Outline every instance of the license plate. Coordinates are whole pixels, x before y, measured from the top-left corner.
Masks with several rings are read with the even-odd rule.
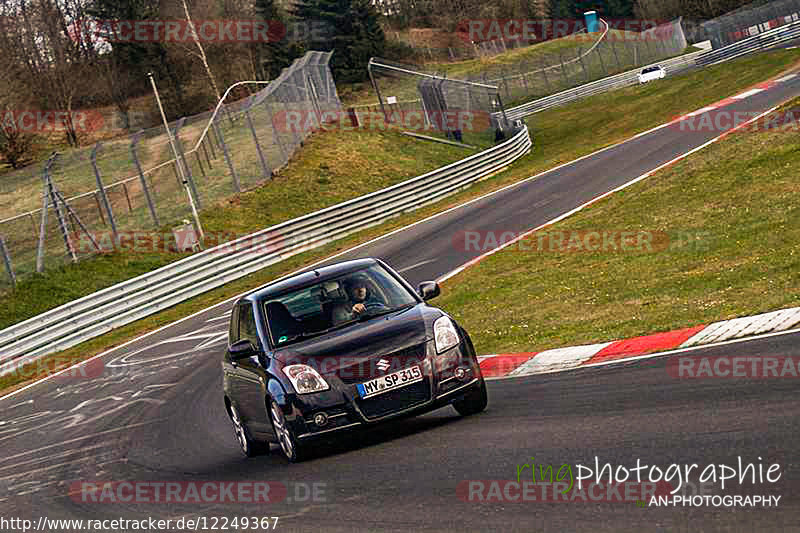
[[[374,396],[418,382],[423,379],[422,371],[418,365],[382,376],[357,385],[359,396],[364,399]]]

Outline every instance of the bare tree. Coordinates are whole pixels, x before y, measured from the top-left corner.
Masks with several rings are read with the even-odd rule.
[[[198,36],[197,32],[190,14],[188,5],[186,0],[182,0],[183,9],[185,14],[186,20],[189,25],[189,29],[193,39],[199,51],[196,56],[200,58],[207,74],[215,94],[217,102],[222,98],[214,75],[208,62],[205,50]]]

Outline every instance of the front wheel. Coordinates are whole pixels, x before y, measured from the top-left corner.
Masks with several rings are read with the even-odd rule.
[[[283,455],[291,462],[297,462],[302,461],[305,455],[304,449],[298,441],[293,431],[287,422],[283,411],[276,401],[272,400],[270,406],[270,416],[275,433]]]
[[[252,457],[266,453],[269,449],[269,444],[253,439],[250,434],[235,406],[231,404],[229,408],[229,415],[232,422],[237,440],[243,453],[248,457]]]
[[[488,401],[486,386],[484,380],[481,380],[480,386],[466,394],[463,399],[453,402],[453,406],[460,415],[465,416],[476,414],[483,411],[487,407]]]

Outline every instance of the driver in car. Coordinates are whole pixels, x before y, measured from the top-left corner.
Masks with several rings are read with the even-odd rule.
[[[345,286],[350,302],[350,312],[356,315],[360,315],[365,312],[368,306],[384,306],[383,302],[375,296],[369,288],[369,282],[362,276],[356,276],[345,281]]]

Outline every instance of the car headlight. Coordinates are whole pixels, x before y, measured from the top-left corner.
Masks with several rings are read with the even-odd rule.
[[[436,352],[440,353],[459,344],[460,340],[455,327],[451,319],[446,316],[442,316],[433,323]]]
[[[322,376],[312,367],[304,364],[295,364],[286,366],[282,369],[284,373],[290,380],[298,394],[303,394],[324,391],[329,389],[329,386]]]

